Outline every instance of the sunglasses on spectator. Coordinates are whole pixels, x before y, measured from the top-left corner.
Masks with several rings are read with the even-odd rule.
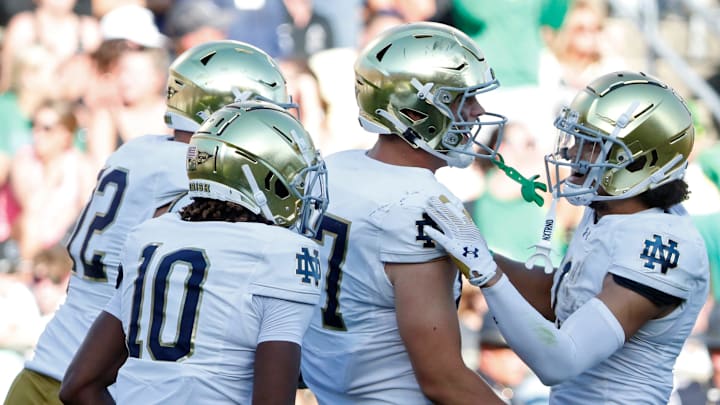
[[[34,129],[45,131],[45,132],[50,131],[56,128],[59,124],[59,122],[47,123],[45,123],[37,121],[33,121],[32,124]]]

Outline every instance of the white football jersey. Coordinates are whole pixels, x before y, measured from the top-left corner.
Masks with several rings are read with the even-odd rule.
[[[127,235],[134,226],[152,217],[157,208],[168,203],[179,194],[187,190],[188,182],[185,166],[187,144],[159,135],[147,135],[127,142],[111,155],[99,175],[97,184],[89,201],[79,217],[67,247],[73,262],[73,272],[70,279],[66,301],[57,311],[41,336],[35,350],[34,358],[25,365],[30,369],[59,380],[63,378],[66,369],[92,323],[115,291],[119,255]]]
[[[323,404],[376,403],[418,404],[428,402],[421,391],[399,332],[396,319],[394,290],[384,271],[384,263],[421,263],[443,256],[447,253],[428,238],[422,229],[430,223],[423,209],[429,196],[445,195],[462,208],[461,203],[427,169],[389,165],[368,157],[363,150],[336,153],[327,158],[330,204],[318,235],[322,243],[321,257],[325,274],[325,282],[320,302],[303,342],[302,374],[305,382]],[[460,282],[455,293],[459,297]]]
[[[582,305],[601,291],[606,274],[611,273],[683,300],[676,310],[664,317],[647,322],[623,347],[606,360],[578,376],[553,387],[551,402],[561,404],[666,404],[673,386],[673,367],[680,351],[694,324],[708,293],[709,278],[708,258],[703,240],[688,216],[665,213],[659,209],[652,209],[630,215],[605,215],[594,224],[594,211],[588,208],[574,234],[567,253],[554,277],[551,301],[560,324]]]
[[[169,213],[143,223],[128,237],[122,262],[123,276],[118,293],[120,297],[119,313],[126,336],[129,356],[119,373],[115,388],[117,403],[146,404],[251,403],[254,359],[262,322],[253,306],[253,296],[270,297],[303,304],[309,313],[318,302],[321,285],[321,271],[316,242],[282,227],[257,223],[233,223],[218,221],[194,222],[182,221],[177,213]],[[298,327],[306,330],[310,317],[288,317],[282,318],[285,324],[304,323]],[[296,343],[301,344],[299,333]]]

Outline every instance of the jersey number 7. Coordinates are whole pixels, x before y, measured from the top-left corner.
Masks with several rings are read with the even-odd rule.
[[[323,245],[325,236],[332,237],[332,244],[328,258],[328,271],[325,282],[327,299],[322,309],[323,328],[341,331],[347,330],[339,305],[340,291],[340,286],[342,278],[342,270],[348,246],[348,235],[350,226],[349,222],[341,218],[332,216],[326,213],[323,218],[315,238]]]

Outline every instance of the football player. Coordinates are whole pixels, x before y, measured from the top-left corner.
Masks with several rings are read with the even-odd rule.
[[[387,30],[362,50],[355,64],[357,101],[360,108],[360,121],[366,130],[380,134],[372,149],[339,152],[328,157],[329,189],[332,199],[316,238],[322,243],[321,258],[327,269],[321,299],[303,342],[302,376],[321,404],[381,403],[406,404],[441,403],[502,403],[489,387],[462,360],[456,302],[460,293],[459,273],[444,251],[429,240],[424,231],[432,224],[422,211],[428,195],[444,194],[459,206],[463,204],[435,179],[434,172],[444,166],[467,167],[477,155],[493,156],[496,148],[479,142],[479,125],[502,125],[506,118],[486,112],[476,97],[499,86],[481,51],[464,33],[440,23],[411,23]]]
[[[264,101],[228,105],[211,116],[192,137],[186,157],[191,203],[178,213],[171,212],[143,223],[128,236],[121,261],[123,276],[118,292],[98,319],[111,318],[114,336],[94,325],[67,371],[60,394],[64,402],[101,403],[109,394],[100,382],[107,381],[106,376],[117,373],[116,400],[120,403],[293,403],[298,380],[301,341],[319,297],[321,274],[317,243],[307,236],[314,236],[327,203],[325,166],[308,133],[288,111]],[[118,373],[121,362],[106,353],[124,353],[127,360]]]
[[[34,356],[15,380],[6,399],[6,404],[59,403],[58,392],[65,370],[93,321],[114,293],[118,277],[119,254],[128,233],[136,225],[167,210],[171,202],[187,191],[187,177],[184,165],[187,145],[191,135],[211,113],[238,98],[259,98],[286,105],[290,102],[285,80],[274,60],[258,48],[236,41],[214,41],[192,48],[178,57],[169,67],[166,122],[174,131],[174,136],[147,135],[127,142],[111,155],[99,174],[95,190],[77,222],[67,247],[74,264],[66,301],[58,310],[39,339]]]
[[[602,75],[580,92],[554,122],[559,132],[555,150],[545,157],[550,188],[555,196],[565,198],[572,204],[587,207],[559,267],[546,273],[538,266],[528,273],[522,264],[489,253],[482,238],[470,220],[438,198],[430,198],[428,212],[445,234],[429,229],[428,234],[462,264],[471,283],[479,286],[506,341],[547,385],[552,386],[551,404],[629,403],[667,404],[673,385],[673,366],[707,296],[709,271],[704,241],[681,206],[689,191],[683,177],[694,142],[693,119],[684,101],[665,83],[641,73],[623,71]]]

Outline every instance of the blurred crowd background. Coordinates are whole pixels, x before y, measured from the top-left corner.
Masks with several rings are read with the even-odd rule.
[[[591,79],[606,72],[623,69],[640,70],[663,79],[687,99],[696,119],[696,143],[687,176],[692,192],[687,208],[705,237],[712,268],[713,292],[676,366],[677,382],[672,404],[720,403],[720,356],[720,310],[713,310],[715,300],[720,297],[720,145],[720,1],[716,0],[234,0],[2,0],[0,10],[0,401],[28,355],[48,319],[63,301],[72,262],[63,249],[104,161],[121,143],[144,134],[169,134],[164,122],[166,69],[174,57],[197,43],[222,38],[237,39],[258,46],[277,59],[285,74],[294,100],[300,105],[300,118],[323,153],[371,146],[375,137],[359,128],[354,93],[353,65],[356,51],[382,30],[404,22],[437,21],[455,26],[476,40],[502,84],[499,90],[481,95],[480,101],[487,110],[501,113],[510,118],[500,151],[506,162],[527,176],[545,173],[543,158],[554,142],[553,116]],[[524,202],[518,185],[491,166],[479,162],[470,169],[441,169],[437,176],[465,201],[492,249],[523,261],[533,252],[528,248],[539,239],[546,208]],[[484,322],[487,309],[478,290],[466,287],[459,310],[465,358],[513,404],[543,404],[548,393],[507,346],[491,322]],[[579,209],[560,203],[554,242],[556,265],[581,213]],[[298,403],[312,403],[311,393],[300,394]]]

